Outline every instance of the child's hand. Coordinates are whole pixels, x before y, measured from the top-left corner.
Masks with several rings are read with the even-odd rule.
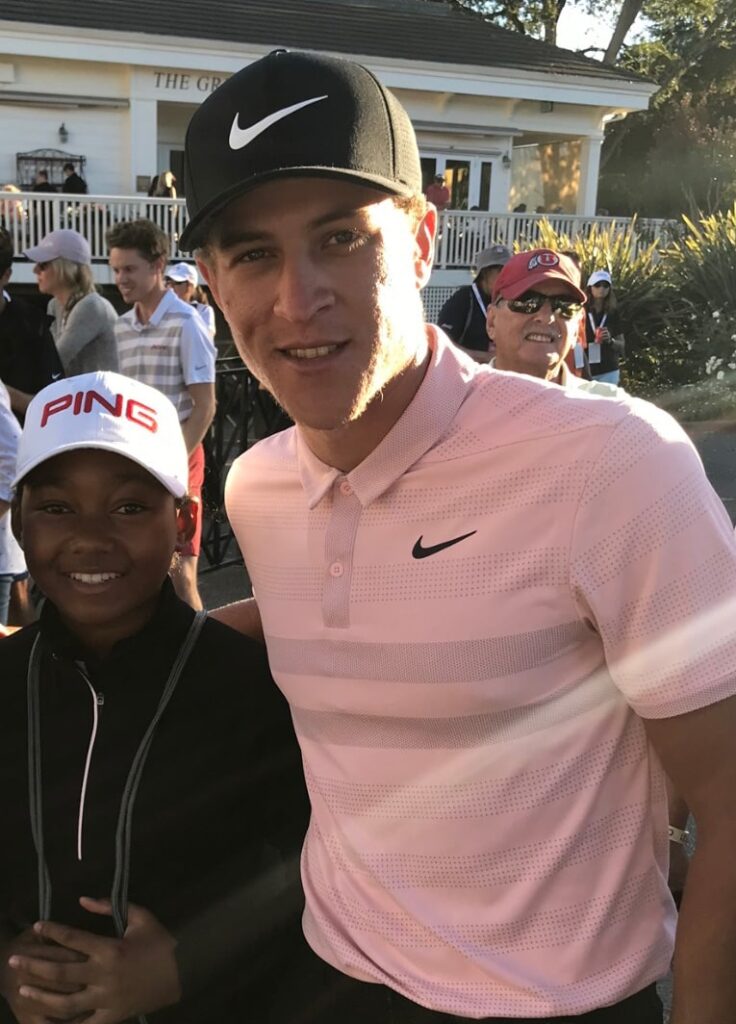
[[[130,904],[128,912],[128,926],[123,939],[110,939],[51,922],[42,922],[33,927],[36,935],[86,958],[81,963],[50,963],[26,956],[14,957],[14,968],[30,979],[20,986],[20,996],[43,1010],[43,1019],[52,1018],[68,1020],[84,1015],[85,1024],[114,1024],[177,1003],[182,995],[174,952],[175,940],[146,908]],[[79,902],[91,913],[111,915],[109,900],[95,900],[83,897]],[[60,986],[74,986],[76,991],[63,992]],[[36,1024],[36,1018],[27,1018],[29,1024]]]
[[[30,973],[9,964],[11,958],[29,959],[31,963],[36,964],[42,961],[59,964],[77,963],[84,959],[81,954],[58,946],[43,944],[30,928],[0,948],[0,993],[5,999],[19,1024],[46,1024],[48,1017],[47,1010],[34,1000],[20,995],[20,988],[27,983],[32,983],[33,978]],[[79,991],[79,986],[59,982],[56,991],[60,993],[72,993]]]

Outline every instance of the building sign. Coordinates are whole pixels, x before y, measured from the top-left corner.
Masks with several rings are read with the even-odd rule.
[[[230,76],[222,73],[197,73],[157,70],[153,72],[154,88],[160,91],[188,92],[199,94],[204,94],[212,92]]]

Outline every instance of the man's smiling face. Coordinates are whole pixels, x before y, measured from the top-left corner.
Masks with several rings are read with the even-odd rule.
[[[242,359],[297,423],[312,430],[329,431],[362,418],[370,408],[389,400],[394,382],[410,368],[417,355],[418,337],[424,343],[419,289],[427,279],[431,265],[434,213],[416,219],[383,193],[360,184],[320,178],[293,178],[266,183],[229,205],[199,261],[200,268],[228,322]]]
[[[513,371],[552,381],[559,373],[561,364],[577,337],[581,312],[567,320],[553,310],[549,303],[545,303],[535,314],[525,314],[512,311],[504,298],[500,297],[488,309],[488,328],[496,344],[496,365],[498,369]],[[553,279],[536,283],[532,290],[537,293],[549,296],[565,296],[575,303],[580,301],[573,289],[560,280]]]

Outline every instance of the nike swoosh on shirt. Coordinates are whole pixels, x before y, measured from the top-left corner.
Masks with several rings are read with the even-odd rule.
[[[282,119],[309,105],[328,99],[327,94],[309,99],[279,110],[265,117],[248,128],[242,129],[238,126],[239,113],[236,114],[229,134],[229,145],[232,150],[238,150],[245,147],[266,130]]]
[[[195,371],[198,371],[206,369],[207,365],[208,364],[203,364],[199,366],[195,366]]]
[[[424,558],[439,552],[456,544],[474,535],[478,532],[475,530],[461,536],[427,547],[422,546],[423,535],[417,540],[412,550],[412,556],[416,559]]]
[[[62,374],[61,372],[57,372],[59,373],[51,374],[51,378],[53,382],[61,378]]]

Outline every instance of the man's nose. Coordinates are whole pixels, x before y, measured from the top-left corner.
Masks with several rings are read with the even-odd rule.
[[[279,274],[278,289],[274,309],[276,315],[292,323],[307,323],[319,312],[330,307],[334,300],[333,292],[324,274],[310,257],[305,254],[284,258]]]

